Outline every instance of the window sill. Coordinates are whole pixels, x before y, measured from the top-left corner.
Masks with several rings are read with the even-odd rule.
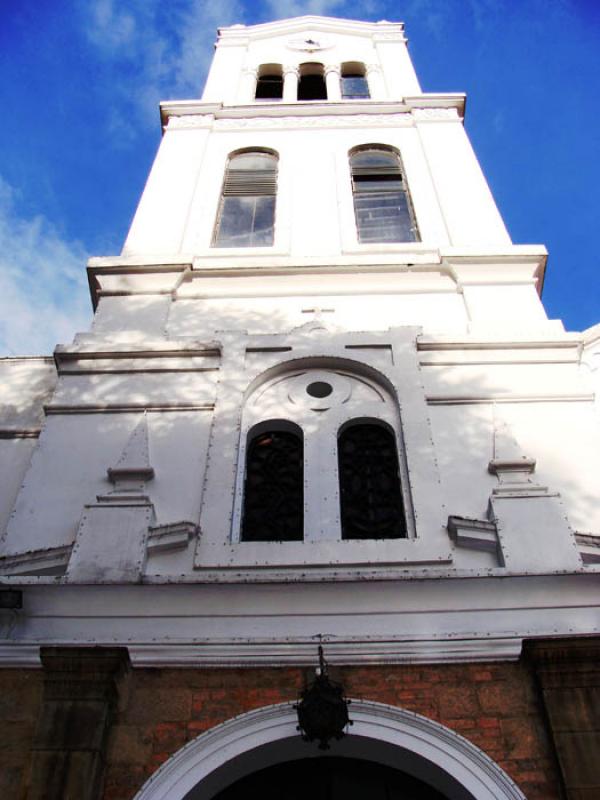
[[[354,242],[344,244],[341,252],[345,255],[349,255],[373,253],[409,253],[413,252],[420,255],[424,253],[437,252],[437,248],[431,246],[422,242],[371,243],[362,243]]]
[[[238,257],[246,256],[250,258],[252,257],[265,255],[272,256],[285,256],[289,255],[289,250],[280,247],[272,246],[257,246],[255,247],[210,247],[197,257],[199,258]]]
[[[423,565],[428,564],[441,566],[452,562],[452,556],[447,542],[415,539],[318,542],[242,542],[227,545],[215,544],[200,540],[195,560],[195,568],[228,569],[279,567],[295,568],[326,567],[333,569],[344,567],[371,567]]]

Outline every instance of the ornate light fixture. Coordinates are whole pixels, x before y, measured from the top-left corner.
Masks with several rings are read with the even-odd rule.
[[[297,712],[299,724],[296,729],[301,732],[303,740],[310,742],[317,740],[319,744],[319,749],[329,749],[329,740],[334,739],[339,740],[344,736],[346,727],[353,724],[348,715],[348,706],[351,702],[345,698],[343,685],[330,681],[322,648],[320,644],[318,648],[319,660],[319,667],[317,668],[314,682],[302,691],[300,702],[294,706]]]

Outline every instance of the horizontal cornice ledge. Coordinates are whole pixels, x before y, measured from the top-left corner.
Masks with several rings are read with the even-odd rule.
[[[211,119],[218,120],[229,120],[276,119],[290,117],[345,117],[363,115],[378,117],[387,115],[410,114],[415,111],[438,110],[456,110],[456,120],[464,118],[466,98],[465,93],[427,93],[403,98],[403,101],[375,101],[371,100],[307,102],[297,101],[290,103],[256,103],[230,106],[219,103],[207,103],[197,100],[161,101],[160,106],[161,123],[164,129],[170,118],[191,117],[210,117],[206,125],[212,125]]]
[[[189,258],[176,264],[147,255],[94,259],[88,268],[92,295],[95,305],[102,296],[152,295],[193,296],[202,290],[201,279],[282,278],[303,275],[329,275],[333,276],[390,274],[412,276],[438,273],[441,278],[450,279],[459,288],[471,285],[491,285],[535,284],[539,292],[546,261],[546,250],[538,246],[511,246],[499,251],[476,251],[440,250],[422,244],[408,248],[399,248],[397,252],[342,254],[325,262],[319,258],[303,258],[290,255],[256,256],[250,253],[222,256],[214,253]],[[442,280],[440,290],[449,290]],[[408,285],[399,289],[410,290]]]
[[[360,661],[382,662],[495,660],[504,657],[517,658],[523,638],[590,635],[598,632],[597,575],[590,571],[562,575],[482,576],[477,578],[446,581],[430,577],[415,581],[361,582],[360,601],[356,601],[356,583],[294,583],[287,586],[276,614],[262,586],[229,586],[221,584],[123,585],[58,585],[62,578],[1,578],[2,585],[23,589],[23,609],[11,617],[11,643],[5,641],[0,649],[0,662],[7,666],[33,655],[40,644],[83,645],[88,643],[129,646],[137,663],[212,663],[252,665],[264,658],[272,662],[301,663],[309,650],[314,655],[314,636],[326,623],[327,641],[338,663]],[[348,618],[349,598],[354,598],[357,612],[350,628]]]
[[[322,32],[326,33],[360,35],[369,37],[385,35],[386,40],[404,41],[404,22],[389,22],[384,20],[376,22],[370,22],[315,15],[306,15],[248,26],[240,24],[218,28],[218,46],[224,46],[243,45],[252,41],[305,32]]]
[[[540,296],[542,292],[547,260],[547,249],[542,245],[513,245],[503,253],[491,251],[448,249],[444,248],[440,252],[442,263],[448,270],[459,288],[478,285],[534,284]]]

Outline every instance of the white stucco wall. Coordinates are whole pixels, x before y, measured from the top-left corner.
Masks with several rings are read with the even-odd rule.
[[[310,18],[223,31],[202,100],[163,105],[166,130],[121,257],[91,260],[90,271],[98,305],[92,328],[55,352],[59,383],[51,360],[0,361],[0,534],[0,572],[39,582],[14,638],[25,646],[50,632],[58,641],[127,641],[139,663],[227,663],[260,663],[260,658],[304,659],[319,630],[338,638],[340,660],[389,656],[399,660],[516,657],[521,636],[598,630],[592,577],[600,560],[597,476],[600,472],[598,330],[573,335],[547,318],[538,295],[546,260],[544,247],[512,245],[463,128],[461,96],[421,95],[399,26]],[[401,540],[341,541],[335,437],[341,425],[364,415],[390,424],[396,438],[409,536]],[[263,415],[305,426],[306,542],[240,542],[246,434]],[[279,157],[274,245],[267,248],[217,248],[210,246],[227,158],[235,149],[270,147]],[[364,245],[357,242],[348,159],[352,147],[380,143],[399,152],[416,217],[421,242]],[[381,97],[359,102],[255,103],[251,91],[257,65],[269,62],[291,67],[319,59],[327,66],[361,60],[380,77]],[[286,389],[312,374],[353,388],[335,406],[313,409]],[[120,507],[127,540],[122,572],[111,570],[102,536],[118,547]],[[68,616],[81,588],[90,604],[75,622]],[[59,583],[62,594],[44,594],[45,579]],[[127,444],[137,429],[143,446]],[[110,579],[121,585],[103,593]]]

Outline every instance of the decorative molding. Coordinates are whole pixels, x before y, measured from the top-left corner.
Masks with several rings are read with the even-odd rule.
[[[414,108],[412,113],[417,121],[430,121],[449,120],[460,121],[460,117],[456,108]]]
[[[316,34],[307,32],[305,37],[301,38],[295,38],[290,40],[286,43],[286,47],[290,50],[302,52],[314,53],[332,49],[335,45],[335,43],[327,39],[316,39]]]
[[[165,643],[132,643],[130,638],[127,644],[132,664],[136,667],[245,667],[310,666],[314,664],[315,641],[304,642],[290,641],[256,642],[203,640],[188,644],[173,642]],[[328,662],[332,664],[352,665],[469,663],[496,661],[517,661],[522,647],[522,637],[496,638],[487,636],[479,639],[409,641],[397,640],[327,641]],[[18,666],[39,666],[39,643],[13,641],[9,644],[5,641],[0,646],[0,663],[3,667]],[[73,640],[71,644],[78,644],[80,640]]]
[[[147,416],[145,412],[141,419],[132,432],[126,444],[116,465],[107,469],[107,476],[114,486],[114,493],[119,495],[123,492],[134,492],[138,494],[142,491],[145,482],[154,478],[154,470],[150,463],[149,454]]]
[[[509,394],[495,395],[427,395],[425,399],[428,405],[447,405],[480,404],[523,403],[544,403],[593,402],[595,398],[594,393],[578,393],[569,395],[552,395],[548,394],[542,395]]]
[[[396,31],[386,32],[380,31],[382,32],[376,32],[373,36],[373,40],[376,44],[379,42],[406,42],[406,39],[401,31],[395,32]]]
[[[20,439],[39,438],[41,431],[41,427],[23,428],[10,428],[7,427],[0,429],[0,440],[15,439]]]
[[[150,526],[149,533],[146,545],[146,549],[149,554],[153,554],[161,552],[170,552],[185,549],[191,539],[196,537],[199,533],[199,527],[194,523],[187,521],[181,521],[173,523],[156,526]]]
[[[504,474],[523,475],[531,474],[535,471],[536,463],[536,459],[523,456],[521,458],[509,459],[491,459],[488,465],[488,472],[499,477],[506,475]]]
[[[584,534],[575,532],[575,538],[583,563],[591,565],[594,564],[600,564],[600,535]]]
[[[58,414],[94,414],[117,413],[134,413],[142,411],[153,412],[205,411],[214,411],[214,403],[201,404],[183,403],[164,403],[156,404],[136,403],[134,404],[77,404],[69,405],[49,404],[44,407],[44,411],[47,415]]]
[[[7,555],[0,558],[0,574],[5,575],[58,575],[63,574],[67,566],[72,548],[72,544],[63,546],[27,551],[22,553]]]
[[[167,123],[164,127],[168,130],[191,129],[212,129],[214,122],[214,115],[190,115],[188,116],[170,116]]]
[[[226,129],[258,129],[303,128],[373,128],[404,127],[412,125],[414,121],[411,113],[404,112],[372,116],[367,114],[315,116],[262,117],[241,119],[231,118],[216,119],[214,124],[215,130]]]
[[[388,763],[434,785],[445,793],[460,788],[464,794],[483,800],[525,800],[524,796],[504,771],[481,750],[455,732],[430,719],[394,706],[353,698],[351,708],[353,724],[350,734],[332,745],[331,754],[349,757],[361,757],[384,764]],[[212,796],[245,775],[283,761],[307,755],[307,745],[297,733],[297,714],[291,703],[265,707],[240,715],[207,731],[178,751],[146,782],[133,800],[182,800],[186,797],[200,796],[197,792],[206,778],[210,786],[208,796]],[[243,757],[250,751],[254,751],[252,760]],[[436,777],[431,770],[431,763],[437,766]]]
[[[448,534],[458,547],[490,552],[497,556],[499,563],[502,564],[496,522],[467,518],[456,516],[449,516],[447,523]]]

